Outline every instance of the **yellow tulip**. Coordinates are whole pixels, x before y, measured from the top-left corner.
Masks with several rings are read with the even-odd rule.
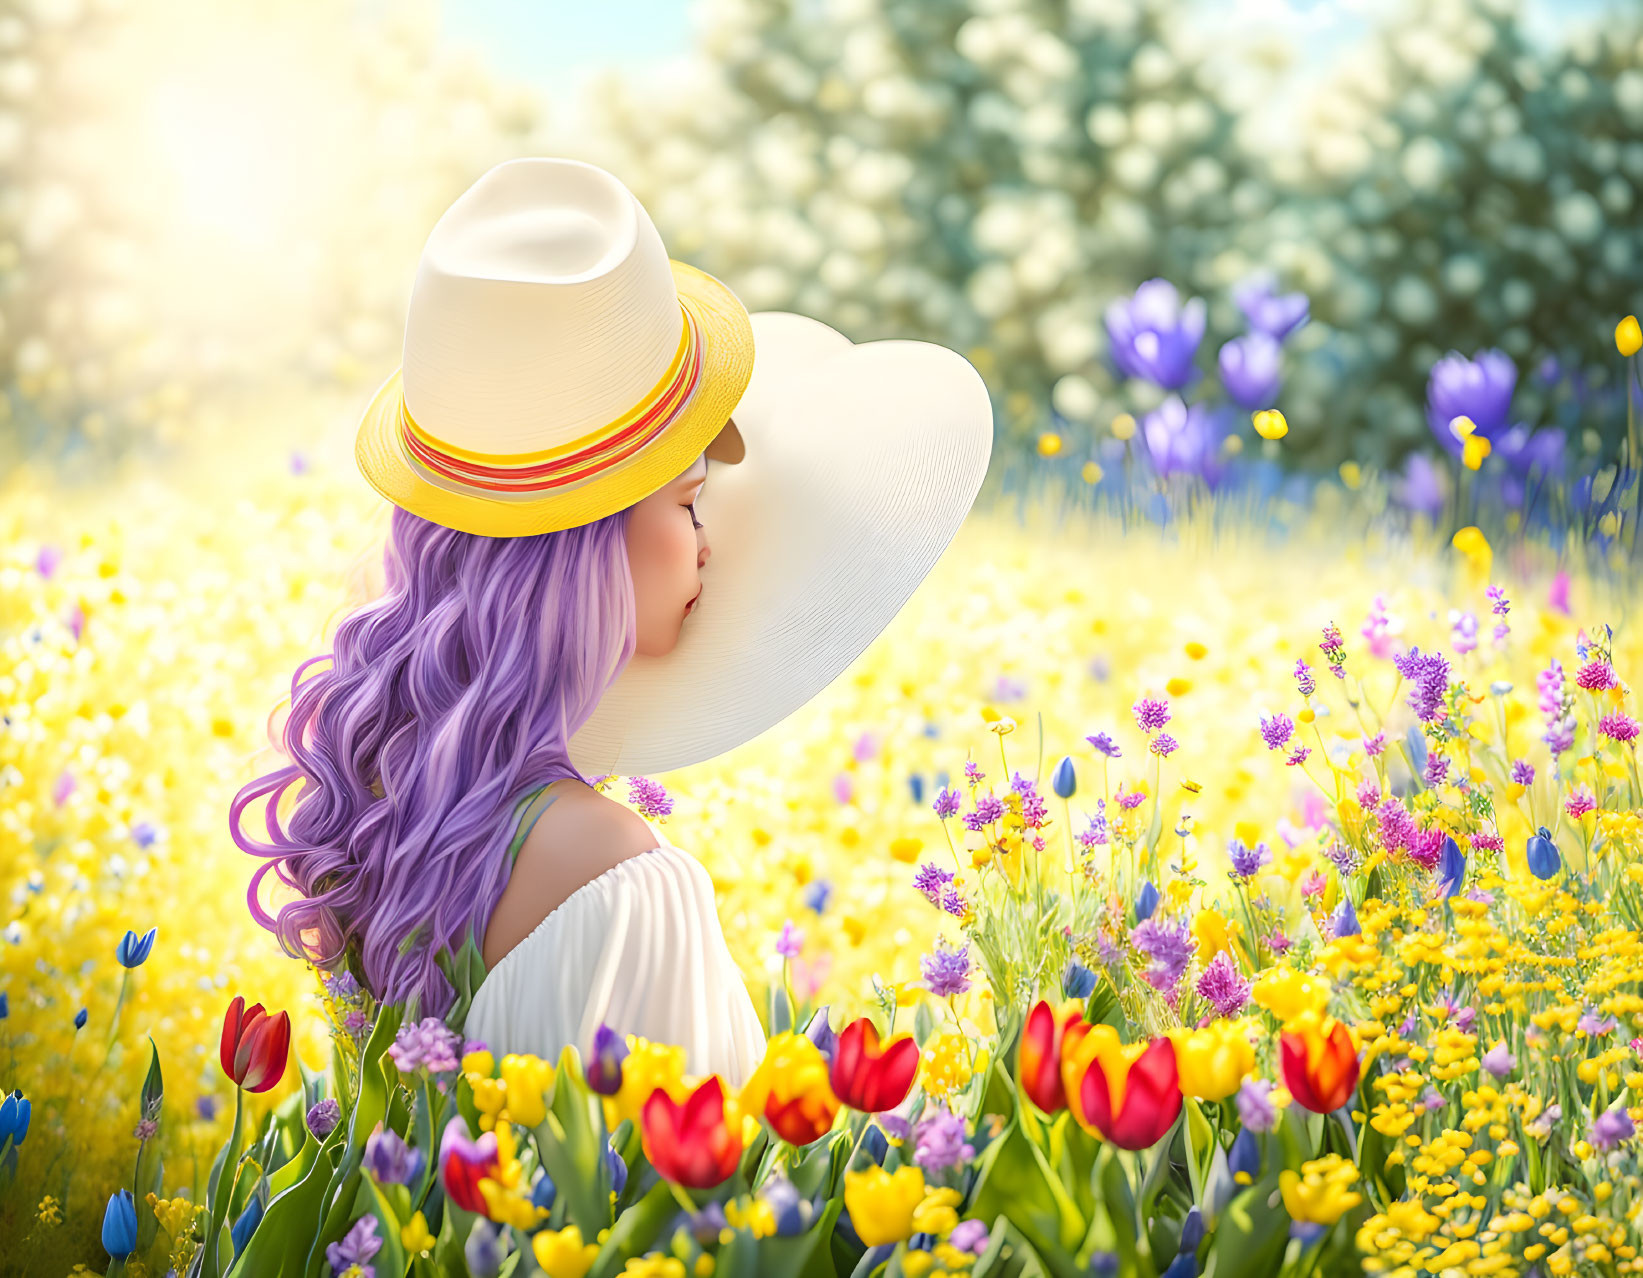
[[[400,1229],[400,1241],[403,1248],[410,1256],[418,1256],[433,1249],[437,1240],[429,1231],[424,1214],[420,1210],[415,1212],[409,1222]]]
[[[554,1068],[551,1063],[536,1056],[509,1053],[501,1059],[501,1075],[507,1094],[506,1108],[512,1121],[527,1127],[535,1127],[545,1119],[547,1105],[546,1095],[553,1085]]]
[[[863,1242],[870,1246],[904,1241],[914,1233],[913,1216],[927,1195],[923,1171],[916,1166],[904,1165],[891,1174],[875,1164],[862,1171],[847,1170],[845,1174],[845,1204],[856,1232]]]
[[[594,1243],[584,1244],[578,1226],[570,1225],[561,1230],[543,1230],[532,1236],[532,1251],[538,1264],[550,1278],[584,1278],[601,1249]]]
[[[1300,1173],[1286,1169],[1280,1173],[1280,1190],[1286,1209],[1294,1220],[1325,1226],[1334,1225],[1344,1213],[1361,1203],[1362,1195],[1349,1189],[1358,1179],[1357,1168],[1337,1154],[1304,1163]]]
[[[1627,315],[1616,325],[1615,340],[1618,351],[1623,356],[1629,358],[1643,348],[1643,330],[1640,326],[1638,318],[1634,315]]]
[[[1283,438],[1288,432],[1287,422],[1282,412],[1276,409],[1268,409],[1254,413],[1253,418],[1254,429],[1265,440],[1277,440]]]
[[[1252,1002],[1271,1012],[1279,1021],[1288,1022],[1307,1011],[1322,1012],[1327,1005],[1331,989],[1330,983],[1318,977],[1300,973],[1288,967],[1278,967],[1267,971],[1254,982],[1251,993]]]
[[[1247,1020],[1218,1020],[1201,1029],[1190,1030],[1178,1028],[1167,1031],[1176,1051],[1179,1086],[1185,1095],[1208,1101],[1221,1100],[1237,1091],[1242,1082],[1255,1068],[1256,1058]]]

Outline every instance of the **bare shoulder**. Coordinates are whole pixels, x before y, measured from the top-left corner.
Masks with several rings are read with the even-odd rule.
[[[644,819],[631,809],[572,778],[553,783],[554,800],[540,813],[520,848],[519,855],[487,928],[483,957],[489,969],[574,892],[622,862],[657,847],[658,840]]]

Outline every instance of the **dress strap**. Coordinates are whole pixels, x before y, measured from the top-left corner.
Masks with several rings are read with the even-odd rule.
[[[519,818],[520,826],[508,849],[510,867],[516,863],[519,852],[530,831],[541,814],[558,796],[547,793],[553,783],[549,782],[535,790],[524,802]]]

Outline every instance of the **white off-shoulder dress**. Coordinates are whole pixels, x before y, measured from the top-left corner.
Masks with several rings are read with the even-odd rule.
[[[566,1045],[575,1045],[586,1062],[598,1026],[685,1048],[687,1074],[719,1074],[730,1087],[741,1087],[763,1056],[766,1041],[748,990],[723,938],[711,877],[696,858],[659,835],[659,846],[621,862],[574,891],[489,971],[474,996],[463,1027],[467,1038],[483,1040],[495,1054],[528,1053],[555,1062]],[[526,803],[509,855],[514,858],[533,824],[554,798],[539,789]]]

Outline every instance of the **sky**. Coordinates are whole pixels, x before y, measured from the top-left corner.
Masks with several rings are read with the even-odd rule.
[[[442,35],[449,41],[478,48],[497,71],[553,87],[571,87],[591,70],[611,66],[633,68],[682,54],[690,47],[691,0],[441,0]],[[1245,24],[1283,22],[1302,36],[1312,53],[1327,57],[1349,48],[1378,10],[1390,8],[1389,0],[1212,0],[1206,7],[1226,22]],[[1599,14],[1622,0],[1525,0],[1533,30],[1553,38],[1563,22]]]

